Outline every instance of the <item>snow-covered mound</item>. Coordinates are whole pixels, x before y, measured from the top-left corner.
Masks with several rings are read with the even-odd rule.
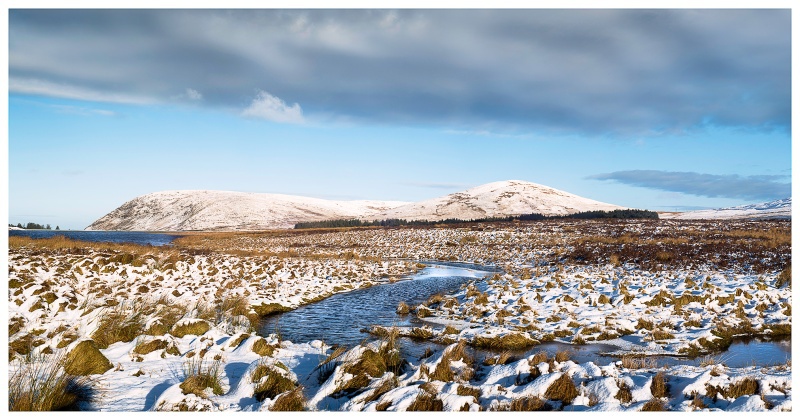
[[[86,230],[136,230],[159,231],[210,230],[255,230],[293,227],[295,223],[348,218],[375,220],[394,218],[413,220],[473,219],[535,213],[550,215],[562,215],[591,210],[613,210],[621,207],[592,200],[541,185],[523,181],[503,181],[482,185],[465,191],[415,203],[391,201],[335,201],[290,195],[213,191],[166,191],[149,194],[133,199],[91,224]]]
[[[659,216],[663,218],[684,219],[791,219],[791,197],[789,198],[761,203],[724,208],[707,210],[702,210],[673,214],[663,214]]]
[[[296,223],[334,219],[365,217],[406,203],[386,201],[336,201],[291,195],[199,190],[201,191],[165,191],[148,194],[129,201],[96,221],[85,229],[93,230],[174,231],[199,230],[255,230],[281,228],[292,228]]]
[[[442,220],[450,218],[471,219],[537,213],[548,215],[563,215],[586,211],[602,210],[607,211],[623,208],[622,207],[585,198],[542,185],[524,181],[510,180],[481,185],[468,190],[424,201],[408,204],[385,211],[381,214],[381,218],[396,218],[410,220]]]

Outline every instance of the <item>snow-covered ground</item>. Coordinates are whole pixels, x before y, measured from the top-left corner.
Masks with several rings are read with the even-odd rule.
[[[684,220],[697,219],[791,219],[791,197],[789,198],[761,203],[707,210],[701,210],[678,213],[665,213],[660,216],[666,219],[680,219]]]
[[[88,375],[98,393],[96,402],[83,408],[107,411],[175,410],[258,411],[285,408],[293,396],[302,395],[302,407],[308,410],[483,410],[538,409],[605,411],[638,411],[655,407],[672,410],[791,411],[791,361],[777,366],[727,367],[712,354],[704,366],[652,367],[627,360],[609,364],[575,363],[566,355],[538,354],[536,349],[487,365],[471,358],[463,348],[514,335],[526,341],[606,342],[621,346],[626,354],[689,354],[710,352],[735,334],[767,335],[791,329],[791,288],[783,282],[781,268],[789,254],[787,226],[778,222],[746,222],[706,223],[664,221],[604,223],[579,222],[476,226],[472,228],[369,230],[314,234],[215,236],[188,238],[175,249],[118,246],[119,251],[73,247],[54,249],[12,244],[9,254],[9,378],[38,360],[53,361],[74,353],[90,339],[109,363],[102,373]],[[498,264],[506,273],[465,285],[458,293],[429,300],[424,318],[441,323],[441,328],[428,328],[432,340],[449,345],[420,359],[399,354],[388,340],[378,340],[341,351],[320,342],[290,343],[274,335],[259,337],[253,329],[258,314],[293,308],[330,295],[389,281],[419,270],[418,259],[456,260]],[[592,263],[572,261],[570,255],[582,241],[606,238],[636,237],[636,243],[622,241],[623,247],[647,246],[721,240],[738,251],[733,259],[719,259],[719,248],[700,248],[702,261],[686,264],[677,257],[644,267],[646,261],[626,262],[624,251],[617,262]],[[214,372],[220,387],[189,387],[193,371]]]

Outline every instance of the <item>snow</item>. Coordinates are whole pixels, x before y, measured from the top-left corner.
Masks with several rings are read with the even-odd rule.
[[[666,219],[773,219],[791,219],[791,196],[789,198],[768,202],[731,207],[708,210],[701,210],[678,213],[661,213],[660,217]]]
[[[395,201],[335,201],[290,195],[201,190],[161,191],[134,198],[91,224],[86,230],[182,231],[189,230],[255,230],[292,228],[298,222],[356,218],[364,220],[378,220],[396,218],[411,220],[441,220],[450,218],[469,219],[536,213],[548,215],[561,215],[584,211],[621,209],[621,207],[588,199],[538,184],[522,181],[502,181],[482,185],[462,192],[415,203]]]

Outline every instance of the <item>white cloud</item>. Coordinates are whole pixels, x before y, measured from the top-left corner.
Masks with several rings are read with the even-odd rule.
[[[201,100],[203,97],[201,93],[194,89],[188,88],[186,90],[186,97],[187,97],[192,100]]]
[[[17,93],[40,95],[99,102],[106,102],[136,104],[148,104],[155,103],[155,100],[142,96],[104,92],[72,85],[51,82],[37,79],[21,78],[9,78],[9,91]]]
[[[260,90],[249,107],[244,110],[242,116],[259,118],[275,122],[299,124],[305,122],[300,105],[296,103],[289,106],[281,99],[265,91]]]

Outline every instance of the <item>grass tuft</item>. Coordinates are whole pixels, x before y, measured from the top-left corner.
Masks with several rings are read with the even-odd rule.
[[[224,392],[222,388],[220,376],[221,372],[221,360],[216,360],[210,363],[206,363],[201,359],[191,359],[184,363],[184,373],[185,379],[180,385],[183,395],[194,394],[203,398],[207,398],[206,390],[210,388],[215,395],[222,395]]]
[[[251,350],[262,357],[274,355],[275,347],[267,343],[267,341],[262,337],[255,341],[252,346]]]
[[[290,392],[286,393],[279,396],[270,408],[270,411],[281,411],[285,412],[292,411],[305,411],[305,399],[302,386],[299,386]]]
[[[644,412],[661,411],[668,411],[668,410],[664,403],[660,399],[654,398],[644,404],[640,411]]]
[[[279,395],[296,389],[296,384],[290,379],[284,376],[282,372],[277,368],[266,364],[262,362],[256,367],[251,376],[251,381],[256,384],[253,397],[260,401],[263,401],[268,398],[273,399]]]
[[[81,377],[64,373],[63,367],[65,362],[63,358],[52,358],[31,361],[18,366],[9,376],[8,401],[8,411],[67,411],[78,410],[84,405],[93,403],[96,399],[98,394],[95,389],[95,382],[87,377]]]
[[[433,393],[426,388],[422,388],[413,402],[408,406],[407,411],[443,411],[444,407],[443,402]]]
[[[650,390],[652,395],[656,398],[669,397],[669,386],[666,381],[665,376],[662,372],[658,372],[652,379]]]
[[[500,336],[486,337],[478,336],[473,339],[472,344],[474,347],[504,350],[518,350],[527,348],[537,344],[537,341],[532,339],[525,335],[518,333],[510,333]]]
[[[574,398],[578,396],[578,391],[570,377],[565,374],[563,374],[548,387],[545,393],[545,397],[549,400],[555,400],[560,401],[565,405],[571,404]]]
[[[170,334],[176,337],[181,338],[188,335],[193,335],[200,336],[204,334],[210,330],[210,326],[207,321],[200,320],[195,321],[184,322],[174,325],[171,330]]]
[[[79,342],[66,356],[64,362],[64,369],[67,374],[80,376],[98,374],[103,374],[114,367],[111,363],[99,350],[96,344],[90,340]]]

